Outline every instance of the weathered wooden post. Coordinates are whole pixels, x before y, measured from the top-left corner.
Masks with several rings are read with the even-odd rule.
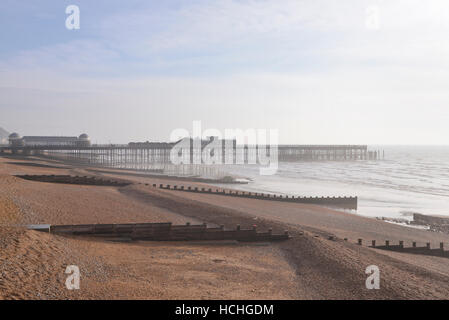
[[[389,240],[386,240],[385,242],[385,246],[388,247],[389,247]]]
[[[372,247],[376,247],[376,240],[372,240]]]
[[[444,248],[444,243],[442,242],[440,242],[440,248],[443,252]]]
[[[358,245],[362,245],[362,239],[358,239]]]
[[[426,248],[430,250],[430,243],[428,243],[430,242],[426,243]]]
[[[403,241],[399,241],[399,245],[401,249],[405,247],[404,246]]]
[[[412,242],[413,249],[414,248],[416,248],[416,242]]]

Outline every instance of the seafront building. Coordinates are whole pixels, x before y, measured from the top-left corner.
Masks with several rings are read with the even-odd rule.
[[[25,136],[21,137],[18,133],[13,133],[9,135],[9,145],[12,147],[27,147],[50,146],[58,146],[81,147],[87,147],[91,145],[91,143],[88,135],[84,133],[78,137],[74,136]]]

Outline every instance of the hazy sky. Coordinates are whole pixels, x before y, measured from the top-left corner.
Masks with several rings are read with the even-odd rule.
[[[1,0],[0,8],[0,127],[26,135],[76,135],[86,131],[94,142],[123,142],[149,140],[168,140],[171,130],[178,128],[192,129],[192,120],[201,120],[204,128],[277,129],[283,143],[449,144],[449,0],[357,0],[191,1],[105,0],[61,1]],[[67,30],[65,8],[72,3],[80,7],[80,30]]]

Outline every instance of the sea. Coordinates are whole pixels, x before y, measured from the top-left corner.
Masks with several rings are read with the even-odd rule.
[[[258,166],[228,166],[222,169],[231,175],[249,179],[247,184],[233,186],[241,190],[300,196],[358,196],[358,209],[354,214],[372,217],[384,217],[398,219],[411,220],[414,213],[432,215],[449,216],[449,146],[368,146],[372,150],[384,150],[384,159],[373,161],[326,161],[304,162],[279,162],[277,173],[269,176],[260,175]]]

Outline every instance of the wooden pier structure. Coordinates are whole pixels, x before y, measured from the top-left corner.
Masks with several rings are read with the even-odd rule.
[[[334,161],[361,160],[377,160],[379,157],[379,151],[368,151],[367,145],[280,145],[278,148],[279,161]]]
[[[171,164],[170,153],[177,143],[153,142],[147,143],[132,143],[125,145],[92,145],[88,146],[58,145],[6,146],[0,147],[0,155],[11,154],[20,155],[35,155],[80,163],[116,168],[131,167],[144,169],[153,164]],[[369,151],[367,145],[279,145],[276,150],[277,154],[277,160],[281,162],[308,161],[342,161],[375,160],[380,159],[380,151]],[[268,146],[239,146],[234,144],[230,150],[226,148],[223,140],[221,155],[222,164],[230,164],[237,163],[235,159],[243,159],[243,163],[249,163],[248,159],[255,154],[262,154],[268,158],[270,157],[270,152],[275,152]],[[201,158],[201,154],[208,144],[204,144],[199,151],[190,147],[190,153],[182,156],[190,164],[194,163],[194,159]]]

